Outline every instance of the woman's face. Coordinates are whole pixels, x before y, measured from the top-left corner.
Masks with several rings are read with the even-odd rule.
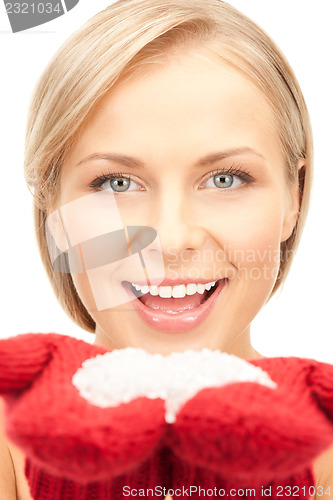
[[[250,343],[250,324],[271,293],[279,270],[280,244],[289,237],[296,222],[298,209],[298,192],[296,186],[289,186],[286,181],[285,163],[272,110],[265,98],[248,79],[224,63],[190,53],[173,59],[159,68],[119,85],[106,95],[88,121],[61,170],[59,206],[73,218],[71,225],[86,239],[97,234],[108,233],[127,227],[154,228],[158,238],[145,254],[146,270],[125,265],[125,274],[117,272],[119,261],[88,271],[83,263],[82,272],[73,272],[72,276],[79,295],[96,323],[96,342],[110,348],[140,346],[151,352],[167,353],[187,349],[216,348],[248,359],[256,355]],[[161,285],[139,291],[140,299],[131,283],[143,286],[141,275]],[[68,213],[68,203],[78,199],[77,210]],[[218,282],[208,291],[210,282]]]

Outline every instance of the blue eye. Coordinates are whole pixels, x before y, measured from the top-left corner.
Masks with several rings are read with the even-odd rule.
[[[242,184],[243,184],[243,180],[239,177],[231,174],[229,173],[218,173],[208,179],[205,183],[205,187],[213,188],[216,187],[221,189],[225,189],[233,187],[234,188]]]
[[[104,181],[100,186],[101,189],[106,190],[111,190],[118,193],[129,191],[137,190],[141,187],[131,179],[129,177],[119,176],[113,176]]]

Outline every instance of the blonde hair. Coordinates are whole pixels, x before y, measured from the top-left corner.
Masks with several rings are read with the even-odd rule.
[[[56,273],[52,267],[46,242],[45,227],[46,212],[49,205],[57,196],[59,172],[65,157],[72,147],[78,132],[97,103],[115,84],[153,66],[172,50],[196,43],[203,47],[208,47],[223,60],[231,64],[246,75],[267,98],[276,116],[281,145],[285,154],[287,178],[289,182],[299,181],[301,206],[298,221],[289,239],[281,245],[280,272],[271,295],[277,290],[286,278],[295,251],[298,245],[308,208],[312,173],[312,138],[309,117],[301,90],[290,66],[276,45],[261,28],[228,4],[220,0],[119,0],[95,16],[65,42],[48,65],[37,84],[33,97],[28,119],[26,138],[25,169],[26,180],[33,190],[36,234],[41,256],[56,295],[67,312],[79,325],[89,331],[94,331],[95,323],[83,305],[76,291],[70,274]],[[306,159],[306,167],[298,178],[297,164],[300,157]]]

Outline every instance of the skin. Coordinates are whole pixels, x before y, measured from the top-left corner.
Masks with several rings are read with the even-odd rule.
[[[90,183],[100,175],[113,172],[131,175],[134,182],[130,191],[114,195],[124,224],[151,226],[157,229],[161,244],[166,276],[172,278],[194,277],[215,280],[228,276],[228,282],[216,305],[204,322],[187,332],[167,333],[150,328],[140,319],[130,302],[102,311],[96,309],[94,298],[86,273],[72,275],[79,295],[96,322],[96,343],[108,348],[136,346],[164,354],[189,348],[198,349],[205,347],[222,350],[248,359],[260,356],[251,345],[250,324],[271,293],[278,273],[277,257],[281,243],[289,237],[297,220],[298,206],[298,188],[286,181],[286,165],[278,135],[277,125],[270,104],[248,79],[226,64],[192,51],[168,58],[167,62],[144,75],[121,83],[104,97],[87,122],[62,168],[60,179],[60,195],[57,201],[57,207],[92,193]],[[253,180],[250,184],[234,176],[234,185],[227,189],[218,188],[214,183],[214,171],[231,169],[244,170]],[[104,159],[87,159],[96,153],[128,155],[137,158],[144,165],[134,168]],[[204,156],[228,151],[227,157],[212,164],[196,165]],[[100,274],[100,279],[107,283],[111,276]],[[232,150],[246,148],[240,153]]]

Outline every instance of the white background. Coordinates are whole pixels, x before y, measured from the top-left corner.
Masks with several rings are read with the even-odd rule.
[[[272,0],[230,0],[230,3],[252,18],[268,32],[286,54],[301,84],[312,118],[315,146],[315,181],[310,214],[299,250],[283,291],[266,306],[253,323],[252,334],[254,345],[264,355],[295,355],[314,358],[333,363],[333,295],[332,228],[333,168],[332,153],[333,131],[333,89],[333,31],[331,25],[333,17],[333,3],[329,0]],[[35,243],[32,219],[32,199],[23,179],[23,149],[26,115],[30,96],[36,80],[48,61],[59,46],[71,33],[93,15],[110,4],[110,0],[80,0],[79,4],[67,14],[42,26],[20,33],[12,34],[2,1],[0,7],[0,89],[1,185],[1,321],[0,337],[29,332],[59,332],[93,341],[93,335],[82,331],[65,315],[54,296],[41,264]]]

